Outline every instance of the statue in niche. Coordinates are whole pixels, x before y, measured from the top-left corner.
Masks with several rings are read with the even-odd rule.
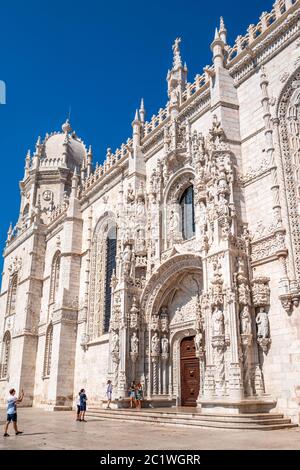
[[[207,220],[207,211],[205,203],[202,201],[200,201],[199,208],[199,223],[201,234],[204,234]]]
[[[136,213],[139,218],[141,218],[145,217],[145,207],[144,200],[142,194],[138,194],[137,199]]]
[[[247,335],[251,335],[251,318],[248,305],[247,307],[246,305],[241,312],[240,317],[240,330],[241,334]]]
[[[219,197],[218,208],[220,210],[218,210],[221,215],[229,215],[228,201],[227,200],[223,193],[220,193]]]
[[[198,330],[195,337],[195,344],[196,352],[199,352],[201,350],[202,344],[202,340],[203,336],[201,331],[199,330]]]
[[[160,352],[160,340],[158,335],[157,332],[155,332],[152,338],[151,347],[151,351],[153,355],[158,355]]]
[[[179,217],[177,213],[174,209],[172,209],[170,214],[169,223],[169,229],[171,234],[173,234],[177,232],[178,231],[179,221]]]
[[[177,105],[178,103],[178,93],[176,89],[173,89],[170,93],[170,104],[173,105]]]
[[[135,353],[136,354],[138,353],[139,345],[139,340],[135,331],[134,331],[131,337],[131,342],[130,340],[131,348],[131,353]]]
[[[224,315],[221,309],[217,306],[215,306],[214,311],[212,317],[212,335],[215,336],[220,336],[224,335],[225,330],[224,325]]]
[[[132,253],[131,248],[129,244],[128,243],[125,247],[123,254],[123,259],[124,273],[125,275],[129,275],[130,273],[131,263]]]
[[[256,317],[257,331],[257,337],[260,338],[269,338],[270,336],[269,320],[267,312],[265,311],[263,307],[260,307],[259,313],[258,313]]]
[[[166,335],[165,334],[161,340],[161,346],[162,352],[163,354],[167,354],[169,351],[169,341]]]
[[[130,183],[128,186],[127,193],[127,202],[128,204],[132,204],[133,203],[135,198],[134,196],[134,192],[132,187]]]
[[[117,332],[115,332],[117,331],[113,332],[112,345],[112,352],[119,352],[119,336]]]

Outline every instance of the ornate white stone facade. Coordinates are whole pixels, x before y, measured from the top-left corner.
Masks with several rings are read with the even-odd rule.
[[[104,398],[107,378],[114,383],[114,398],[123,404],[131,380],[141,380],[148,402],[181,403],[182,393],[180,346],[183,338],[194,336],[200,374],[198,405],[213,407],[231,403],[274,401],[277,408],[298,423],[300,407],[300,139],[300,1],[277,0],[271,12],[262,14],[258,25],[249,27],[246,36],[237,38],[234,47],[228,47],[223,19],[212,43],[213,63],[191,83],[187,83],[187,69],[180,56],[180,39],[175,39],[173,65],[167,76],[169,102],[147,123],[143,101],[132,122],[133,136],[113,154],[109,148],[104,163],[93,168],[91,147],[88,151],[67,121],[60,132],[38,139],[34,154],[26,156],[24,177],[20,184],[22,198],[17,226],[9,228],[5,250],[0,309],[0,397],[5,397],[8,387],[25,388],[27,406],[43,406],[55,409],[72,406],[78,390],[83,387],[87,390],[90,405],[99,405]]]

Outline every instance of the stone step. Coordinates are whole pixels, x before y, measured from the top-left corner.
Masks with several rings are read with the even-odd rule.
[[[224,419],[215,419],[215,416],[209,415],[203,416],[199,415],[196,417],[180,418],[175,415],[171,416],[161,416],[158,412],[157,416],[149,416],[145,413],[140,415],[138,411],[136,414],[120,411],[112,411],[108,410],[104,411],[93,412],[89,409],[88,416],[97,418],[100,420],[105,419],[109,420],[110,419],[114,420],[150,423],[154,423],[164,425],[169,425],[208,428],[216,428],[248,430],[272,430],[292,428],[297,426],[296,424],[292,424],[289,419],[284,418],[259,420],[257,421],[251,420],[237,421],[238,420],[228,421],[227,416],[223,416]]]
[[[157,410],[153,411],[147,410],[147,411],[132,409],[134,410],[123,409],[125,410],[116,409],[108,410],[93,408],[89,408],[89,412],[98,413],[104,413],[114,415],[117,413],[121,413],[123,415],[127,417],[131,416],[135,419],[137,416],[154,417],[180,418],[185,419],[207,419],[222,420],[236,422],[244,422],[259,421],[267,419],[268,420],[276,420],[284,418],[282,414],[278,413],[274,413],[238,414],[221,414],[195,413],[192,412],[186,413],[178,411],[166,411],[166,412]]]

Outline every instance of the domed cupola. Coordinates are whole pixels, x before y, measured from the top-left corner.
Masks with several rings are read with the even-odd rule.
[[[40,168],[50,168],[56,167],[67,168],[71,170],[77,169],[79,172],[81,166],[86,167],[87,150],[84,143],[76,134],[72,129],[72,128],[68,118],[62,125],[62,132],[56,132],[46,135],[45,139],[41,146],[40,163]]]

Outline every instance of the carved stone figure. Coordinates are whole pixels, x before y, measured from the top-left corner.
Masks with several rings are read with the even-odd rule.
[[[202,332],[198,330],[195,337],[195,344],[196,352],[199,352],[201,350],[202,344],[202,340],[203,336]]]
[[[161,349],[163,354],[167,354],[169,351],[169,341],[166,335],[164,335],[161,340]]]
[[[207,220],[207,211],[205,203],[202,201],[200,201],[199,208],[199,224],[201,233],[204,233],[205,231],[206,224]]]
[[[260,338],[269,338],[270,336],[269,320],[268,315],[262,306],[259,311],[259,312],[256,317],[257,331],[257,337]]]
[[[131,247],[128,243],[125,247],[123,254],[123,258],[124,274],[129,276],[131,267],[132,253]]]
[[[173,235],[178,232],[179,222],[179,216],[175,210],[173,208],[170,213],[169,224],[169,230],[172,235]]]
[[[151,343],[151,352],[153,355],[157,355],[160,354],[160,340],[158,335],[157,332],[155,332],[152,338]]]
[[[216,306],[214,309],[214,311],[212,317],[212,326],[213,324],[212,331],[212,335],[215,336],[219,336],[224,335],[225,330],[224,325],[224,315],[222,311]]]
[[[113,333],[112,344],[112,352],[117,353],[115,352],[119,352],[119,336],[117,332],[116,331]]]
[[[131,344],[131,353],[133,353],[137,354],[139,349],[139,340],[137,336],[137,333],[134,331],[131,337],[130,346]]]
[[[240,317],[240,328],[241,334],[248,335],[252,334],[251,333],[251,318],[248,305],[247,307],[246,305],[241,312]]]

